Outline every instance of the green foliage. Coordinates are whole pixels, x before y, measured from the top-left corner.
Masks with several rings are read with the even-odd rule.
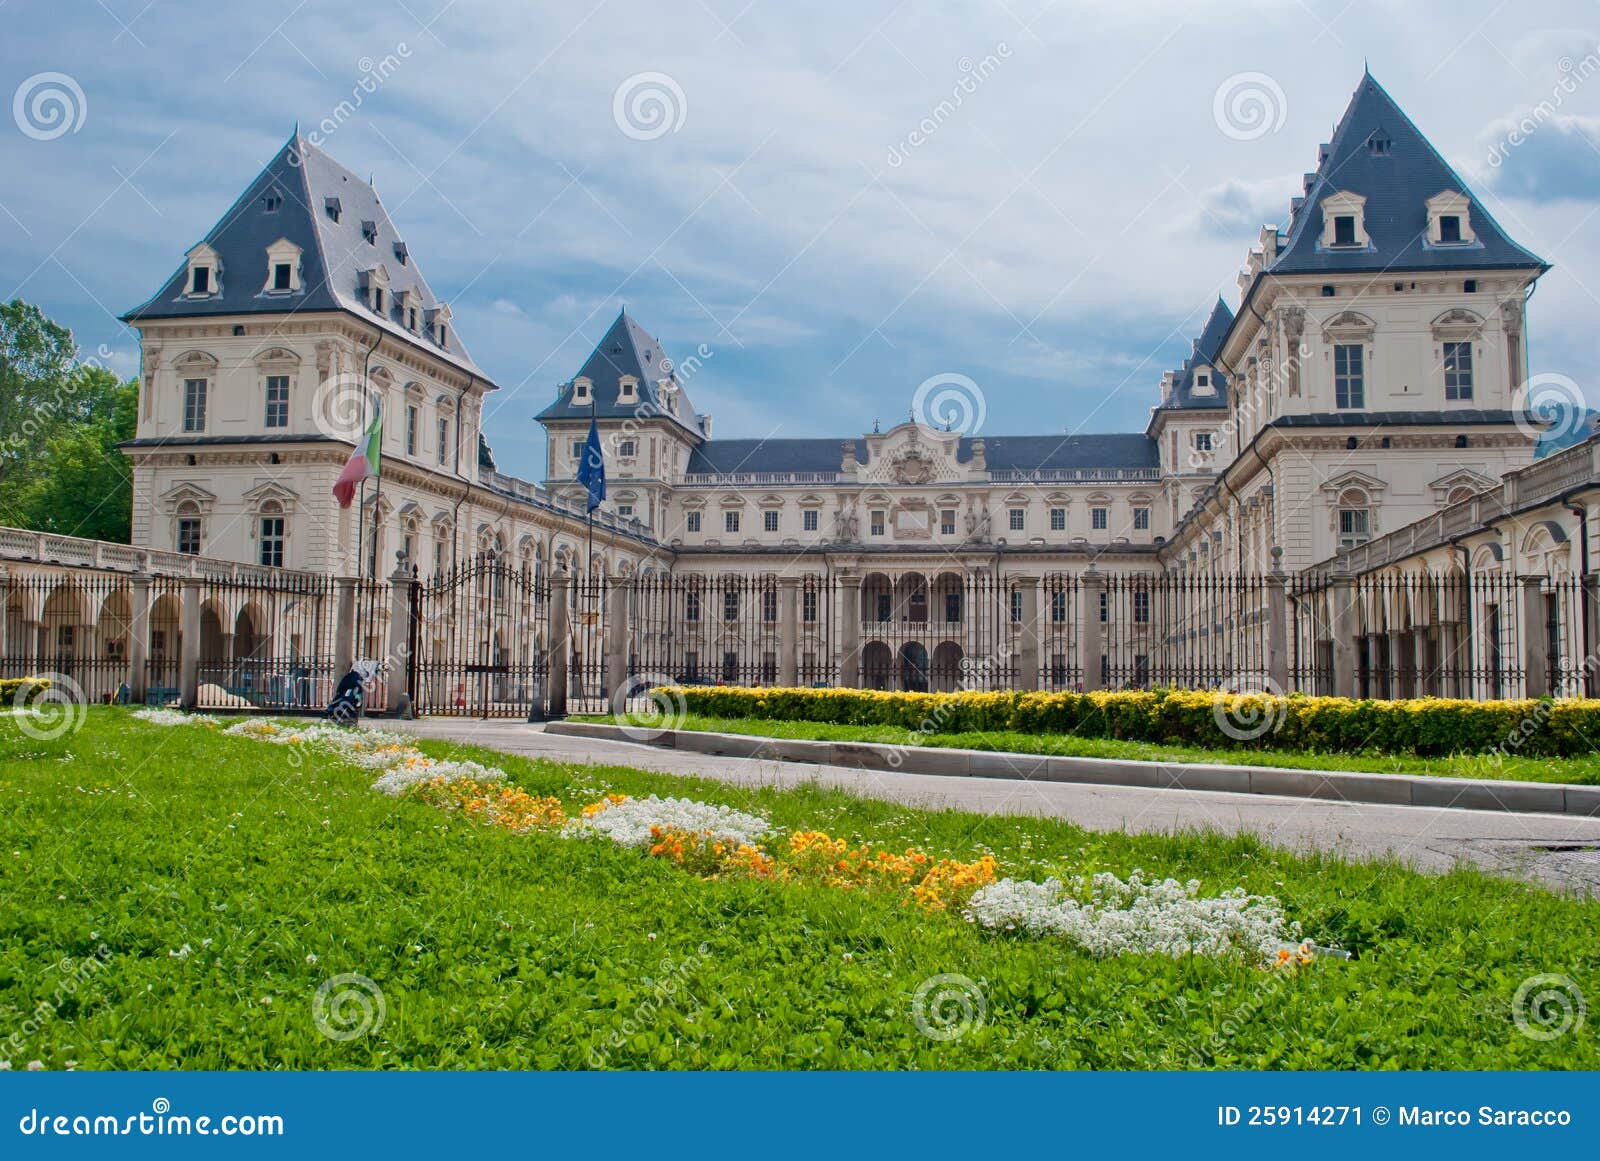
[[[50,687],[51,682],[47,679],[28,676],[13,678],[0,677],[0,708],[25,706],[29,704]]]
[[[1600,700],[1538,701],[1470,701],[1432,698],[1386,701],[1173,690],[1066,693],[969,692],[917,694],[848,689],[755,689],[732,687],[689,687],[673,691],[689,712],[714,717],[889,726],[926,735],[978,732],[1066,735],[1229,749],[1248,731],[1251,746],[1275,751],[1439,756],[1496,752],[1525,757],[1562,757],[1592,754],[1600,731]],[[1241,728],[1255,722],[1267,723],[1260,732]],[[1234,734],[1224,727],[1237,722]]]
[[[120,380],[103,367],[77,362],[70,332],[45,318],[35,306],[15,300],[0,306],[0,523],[69,535],[128,542],[130,536],[131,466],[116,446],[136,432],[137,384]]]
[[[0,726],[0,1060],[86,1068],[1461,1068],[1600,1068],[1600,1045],[1586,1028],[1543,1043],[1518,1032],[1511,1007],[1519,983],[1538,973],[1565,973],[1591,997],[1600,993],[1595,904],[1467,871],[1424,877],[1392,861],[1355,864],[1274,850],[1247,836],[1093,834],[1054,820],[921,811],[819,788],[750,788],[618,768],[566,767],[429,741],[427,751],[499,764],[532,794],[559,796],[570,810],[606,791],[687,795],[762,812],[785,830],[816,827],[859,841],[956,857],[991,851],[1006,873],[1030,877],[1132,869],[1277,895],[1309,935],[1356,950],[1358,959],[1269,974],[1240,962],[1136,956],[1097,961],[1057,942],[993,936],[949,916],[898,905],[892,893],[740,879],[705,880],[635,852],[543,834],[513,835],[428,806],[371,793],[369,775],[298,747],[264,745],[196,727],[159,729],[97,707],[80,733],[44,742]],[[319,1034],[311,1016],[316,989],[343,972],[367,976],[382,990],[387,1018],[376,1032],[342,1043]],[[949,972],[971,978],[983,995],[983,1024],[944,1043],[920,1034],[911,1010],[920,983]]]

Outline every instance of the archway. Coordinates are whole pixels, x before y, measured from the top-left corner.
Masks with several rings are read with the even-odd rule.
[[[929,657],[926,649],[919,641],[908,641],[901,647],[899,655],[900,665],[900,685],[903,690],[914,692],[927,692],[929,688]]]
[[[947,640],[939,644],[934,651],[930,673],[930,687],[933,692],[953,692],[959,688],[961,676],[961,664],[964,656],[962,648],[957,642]]]
[[[862,650],[861,683],[863,688],[879,690],[890,689],[893,678],[893,656],[887,644],[881,641],[871,641]]]

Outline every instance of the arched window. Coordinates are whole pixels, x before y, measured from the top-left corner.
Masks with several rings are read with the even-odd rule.
[[[261,505],[258,516],[259,562],[263,566],[280,568],[284,566],[286,545],[286,519],[282,505],[275,501],[267,501]]]
[[[199,505],[193,501],[184,501],[178,507],[175,514],[174,543],[177,552],[192,555],[199,555],[202,548],[203,521]]]
[[[1336,518],[1339,549],[1343,551],[1367,542],[1371,537],[1371,511],[1369,499],[1364,490],[1352,488],[1342,492],[1338,499]]]

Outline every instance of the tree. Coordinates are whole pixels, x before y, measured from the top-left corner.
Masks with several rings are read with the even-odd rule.
[[[134,436],[137,422],[137,381],[123,382],[105,368],[76,361],[71,332],[46,318],[35,306],[16,300],[0,306],[0,524],[127,543],[131,532],[131,466],[117,445]]]

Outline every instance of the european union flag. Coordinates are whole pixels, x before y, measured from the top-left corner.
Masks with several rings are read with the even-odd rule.
[[[587,489],[587,511],[591,512],[600,505],[606,496],[605,469],[597,423],[593,418],[577,471],[577,481]]]

